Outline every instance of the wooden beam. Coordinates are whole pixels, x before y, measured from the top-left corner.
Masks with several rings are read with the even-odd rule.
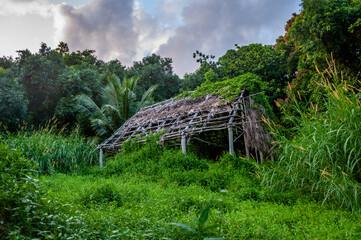
[[[235,142],[244,134],[242,133],[238,135],[233,141],[234,142]],[[236,134],[237,134],[237,133],[236,132]]]
[[[183,136],[184,138],[184,139],[186,138],[187,132],[189,128],[189,126],[193,123],[194,119],[198,116],[199,111],[195,113],[189,123],[188,123],[184,129],[181,134],[182,138],[182,142],[183,141]],[[188,144],[190,140],[190,139],[189,137]],[[183,151],[184,154],[187,152]],[[182,145],[182,150],[183,148],[183,143]],[[187,140],[184,140],[185,141]],[[186,145],[186,142],[185,143]]]
[[[203,142],[210,145],[214,145],[214,146],[218,147],[220,146],[214,143],[212,143],[208,141],[195,137],[192,137],[195,139],[201,142]]]
[[[123,142],[125,142],[129,140],[141,129],[142,129],[142,128],[144,124],[140,125],[127,139]]]
[[[228,123],[228,128],[229,144],[229,151],[230,155],[234,156],[234,146],[233,131],[232,126],[234,118],[239,108],[238,104],[237,104],[233,106],[233,113],[232,111],[231,117]],[[243,93],[240,95],[243,96]]]
[[[121,133],[120,132],[121,129],[128,124],[131,118],[129,118],[120,128],[116,130],[114,134],[103,143],[99,145],[102,146],[100,145],[104,145],[108,144],[109,141],[113,139],[116,135],[116,134],[120,133],[119,136],[118,137],[115,141],[114,140],[112,145],[117,142],[118,142],[120,138],[125,134],[123,133]]]
[[[173,121],[166,132],[162,137],[159,142],[162,144],[163,142],[164,144],[164,139],[167,134],[171,131],[173,126],[181,119],[183,115],[182,115],[178,116],[178,117],[174,122]]]

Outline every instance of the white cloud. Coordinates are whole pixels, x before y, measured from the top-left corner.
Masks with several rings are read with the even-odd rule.
[[[0,15],[5,16],[22,16],[32,14],[38,15],[45,18],[51,18],[53,14],[53,9],[54,5],[45,0],[33,0],[29,1],[17,0],[2,0],[0,11]]]
[[[55,18],[57,11],[57,5],[52,4],[45,0],[34,0],[30,1],[18,0],[2,0],[0,11],[0,27],[3,33],[0,39],[0,55],[16,55],[15,51],[28,48],[32,51],[38,51],[41,42],[45,42],[50,45],[56,45],[56,40],[54,37],[54,32],[57,28],[57,21]]]

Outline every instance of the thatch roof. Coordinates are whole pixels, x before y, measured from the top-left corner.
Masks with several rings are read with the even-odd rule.
[[[244,138],[248,143],[250,149],[254,146],[255,151],[260,151],[267,152],[269,148],[265,142],[269,140],[269,136],[264,130],[260,122],[260,117],[257,110],[249,108],[252,103],[251,96],[243,96],[245,90],[241,90],[238,98],[231,101],[224,101],[220,96],[214,95],[201,96],[195,98],[171,99],[143,108],[136,114],[122,125],[111,137],[98,146],[98,148],[112,150],[121,148],[122,144],[133,137],[137,137],[138,141],[142,141],[149,134],[164,131],[161,139],[161,143],[165,141],[179,139],[184,135],[189,139],[193,136],[203,132],[220,130],[230,128],[239,128],[243,130],[244,134]]]

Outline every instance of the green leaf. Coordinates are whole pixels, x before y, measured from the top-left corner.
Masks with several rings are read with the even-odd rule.
[[[169,223],[169,225],[173,225],[181,228],[189,232],[191,232],[195,234],[198,234],[198,232],[192,228],[186,225],[179,223]]]
[[[202,211],[200,216],[198,220],[199,221],[199,225],[202,227],[206,222],[208,219],[210,210],[209,206],[205,206],[207,207]]]

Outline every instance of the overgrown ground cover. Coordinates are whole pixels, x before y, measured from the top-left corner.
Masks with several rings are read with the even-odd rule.
[[[214,191],[195,184],[187,186],[179,186],[175,183],[150,182],[140,176],[115,176],[108,178],[97,176],[69,176],[61,174],[50,177],[42,177],[46,191],[45,198],[49,199],[53,204],[69,204],[64,209],[68,217],[81,218],[82,225],[88,232],[87,237],[106,239],[116,238],[135,239],[160,239],[164,238],[179,239],[192,239],[192,235],[186,233],[169,224],[173,222],[182,223],[195,228],[193,217],[198,216],[203,208],[210,204],[211,214],[207,224],[218,226],[212,231],[208,231],[204,237],[223,237],[227,239],[358,239],[361,235],[361,229],[359,223],[361,216],[346,211],[331,209],[316,203],[300,200],[286,204],[263,200],[253,200],[252,196],[240,197],[240,190],[230,190],[226,192]]]
[[[146,145],[129,144],[121,154],[108,158],[104,168],[85,166],[81,168],[74,168],[71,173],[60,173],[60,169],[54,170],[49,174],[38,175],[36,171],[31,170],[35,159],[29,160],[21,156],[20,151],[13,150],[2,143],[1,147],[6,164],[2,171],[2,187],[7,190],[1,193],[3,208],[9,210],[2,213],[3,227],[0,234],[1,238],[18,239],[38,238],[43,239],[197,239],[197,236],[169,223],[178,223],[197,228],[194,219],[208,206],[211,211],[205,227],[216,226],[206,231],[201,237],[215,237],[229,239],[359,239],[361,235],[359,224],[361,217],[359,213],[340,209],[336,206],[315,201],[308,195],[301,195],[290,190],[280,193],[261,186],[261,180],[258,176],[259,167],[251,160],[225,155],[217,163],[201,159],[192,154],[184,155],[177,149],[161,149],[153,139]],[[74,138],[64,136],[54,137],[54,141]],[[11,143],[17,135],[12,135],[5,141]],[[19,165],[14,164],[17,159],[22,159]],[[24,175],[10,175],[16,171]],[[8,179],[4,176],[15,176]],[[83,141],[84,146],[90,144]]]

